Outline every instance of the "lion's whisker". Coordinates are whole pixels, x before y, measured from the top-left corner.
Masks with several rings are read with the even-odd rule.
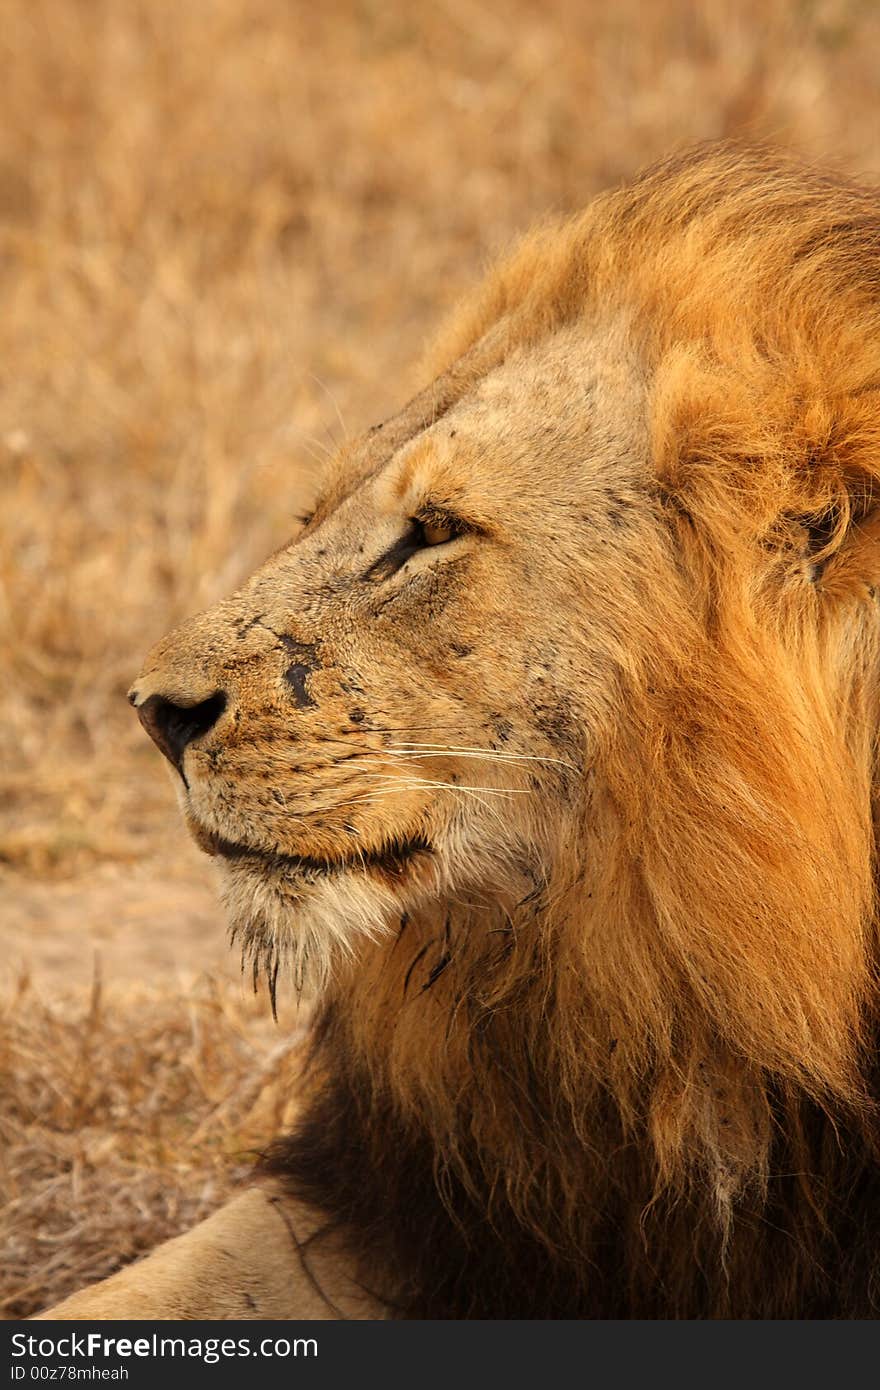
[[[487,728],[485,724],[475,724],[471,725],[459,724],[442,725],[433,724],[420,726],[415,725],[405,726],[359,725],[350,729],[340,729],[337,735],[321,735],[317,741],[326,742],[346,741],[353,737],[363,737],[368,734],[377,733],[381,734],[399,732],[435,732],[447,729],[461,731],[472,729],[478,730]]]
[[[368,772],[364,775],[372,777],[374,781],[383,782],[389,785],[389,789],[406,788],[431,788],[478,792],[490,795],[501,796],[530,795],[533,790],[528,788],[497,788],[445,782],[441,780],[409,777],[405,780],[388,774],[373,774]]]
[[[478,757],[488,761],[509,762],[535,762],[561,766],[577,773],[578,767],[566,760],[549,756],[521,754],[505,750],[481,749],[464,746],[429,744],[404,743],[399,745],[390,745],[381,751],[397,756],[428,757],[436,757],[452,754],[458,757]]]

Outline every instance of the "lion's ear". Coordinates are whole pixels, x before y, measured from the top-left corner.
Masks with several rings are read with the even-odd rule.
[[[880,505],[852,506],[848,515],[839,511],[809,519],[806,525],[812,577],[821,593],[833,597],[872,597],[880,587]]]
[[[804,409],[792,433],[791,443],[798,460],[790,476],[802,495],[799,520],[805,531],[805,549],[811,577],[820,593],[863,597],[880,584],[880,387],[872,382],[853,391],[811,398],[807,392]]]

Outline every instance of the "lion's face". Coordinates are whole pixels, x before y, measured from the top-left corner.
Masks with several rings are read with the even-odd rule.
[[[234,928],[265,965],[290,953],[301,977],[304,964],[323,974],[333,955],[441,892],[478,898],[545,877],[548,857],[588,794],[591,750],[613,701],[614,676],[650,583],[652,509],[646,460],[644,409],[638,375],[614,331],[586,341],[583,330],[567,330],[527,357],[512,359],[377,467],[364,469],[357,446],[349,450],[300,534],[253,575],[240,591],[169,635],[152,650],[131,696],[147,729],[176,767],[184,816],[197,842],[223,865],[224,895]]]

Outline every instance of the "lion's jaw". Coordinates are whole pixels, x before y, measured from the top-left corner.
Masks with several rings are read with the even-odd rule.
[[[644,423],[637,378],[615,333],[596,343],[582,331],[567,330],[523,360],[514,360],[479,382],[444,418],[423,428],[378,463],[363,457],[372,437],[349,449],[302,534],[261,568],[240,591],[161,641],[149,656],[132,696],[145,717],[171,719],[162,747],[193,711],[210,710],[214,721],[186,742],[177,764],[183,813],[196,839],[218,861],[231,929],[258,970],[271,978],[289,964],[297,986],[312,992],[364,941],[397,931],[406,915],[453,897],[503,903],[545,878],[562,819],[584,801],[590,742],[608,706],[617,625],[635,599],[624,591],[642,559],[638,521],[652,506],[645,484]],[[618,619],[603,623],[600,609],[609,561],[619,570]],[[590,525],[602,535],[603,550],[582,540]]]
[[[458,895],[475,894],[484,902],[488,894],[509,901],[514,885],[522,885],[521,857],[527,850],[512,831],[505,844],[476,818],[454,820],[443,834],[430,841],[423,834],[368,857],[307,867],[244,857],[218,859],[220,891],[232,938],[252,971],[255,987],[261,978],[267,982],[274,1009],[277,980],[292,981],[298,996],[319,997],[344,965],[356,960],[359,945],[399,935],[410,917]]]

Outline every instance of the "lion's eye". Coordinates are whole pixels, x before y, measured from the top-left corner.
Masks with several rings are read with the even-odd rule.
[[[457,533],[451,525],[432,521],[422,521],[416,523],[420,530],[422,543],[427,546],[435,546],[444,544],[454,539]]]

